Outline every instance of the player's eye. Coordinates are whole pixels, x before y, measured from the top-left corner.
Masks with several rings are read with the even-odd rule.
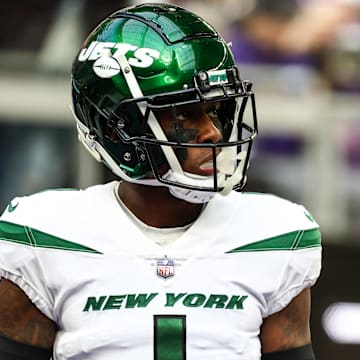
[[[212,108],[208,110],[207,113],[210,117],[218,117],[218,108]]]
[[[189,119],[190,117],[190,113],[188,111],[184,111],[180,113],[179,112],[176,116],[176,119],[179,121],[184,121]]]

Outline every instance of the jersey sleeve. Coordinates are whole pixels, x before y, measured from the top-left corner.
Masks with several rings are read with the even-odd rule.
[[[289,260],[278,288],[275,294],[269,302],[267,316],[280,311],[288,305],[294,297],[295,298],[303,289],[312,287],[319,277],[321,266],[321,250],[318,248],[314,249],[298,250],[292,252],[289,257]]]
[[[292,246],[288,251],[283,271],[279,278],[279,282],[276,290],[269,300],[268,305],[267,316],[280,311],[288,305],[294,297],[296,297],[300,292],[306,288],[312,287],[316,282],[320,274],[321,268],[321,258],[322,254],[321,241],[321,234],[319,226],[309,212],[302,205],[294,205],[295,211],[292,215],[297,223],[297,229],[295,239]]]
[[[39,260],[36,247],[32,246],[31,233],[26,221],[27,214],[31,212],[31,204],[26,197],[13,199],[0,217],[0,277],[5,278],[11,281],[21,288],[38,309],[44,313],[49,319],[56,320],[52,310],[52,299],[50,291],[46,286],[47,283],[44,271]]]

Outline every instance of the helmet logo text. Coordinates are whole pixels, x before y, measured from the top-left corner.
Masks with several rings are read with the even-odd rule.
[[[209,84],[212,85],[217,85],[221,84],[228,83],[228,79],[227,75],[226,70],[214,70],[208,72],[209,78]]]
[[[83,48],[80,52],[78,58],[79,62],[91,61],[95,61],[93,68],[95,73],[100,77],[104,78],[108,78],[119,74],[121,70],[117,58],[120,55],[126,56],[130,65],[139,68],[148,68],[153,64],[154,60],[160,58],[160,52],[150,48],[140,48],[131,44],[110,42],[103,42],[93,41],[87,48]]]

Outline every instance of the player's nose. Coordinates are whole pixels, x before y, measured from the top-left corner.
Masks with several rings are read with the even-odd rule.
[[[222,138],[222,134],[220,130],[215,124],[208,114],[204,113],[202,113],[198,123],[199,124],[199,128],[197,142],[200,143],[219,143]]]

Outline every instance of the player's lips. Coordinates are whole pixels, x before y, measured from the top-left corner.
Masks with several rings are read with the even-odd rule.
[[[200,166],[201,169],[206,169],[213,168],[214,164],[213,159],[209,160],[205,162],[203,162]]]
[[[214,163],[212,155],[211,157],[207,158],[203,161],[201,163],[199,167],[200,170],[203,175],[213,175],[214,173]]]

